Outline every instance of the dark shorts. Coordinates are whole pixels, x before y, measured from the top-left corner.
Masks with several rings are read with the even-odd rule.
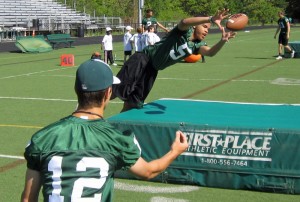
[[[285,33],[280,33],[279,36],[278,40],[278,44],[281,44],[285,46],[289,44],[288,43],[287,34]]]
[[[122,100],[136,106],[137,107],[141,107],[153,86],[158,73],[158,71],[153,68],[148,56],[143,53],[136,52],[125,62],[121,69],[116,76],[121,80],[121,84],[113,85],[113,92],[112,99],[118,97]]]
[[[128,55],[131,56],[132,55],[132,51],[124,51],[124,55]]]

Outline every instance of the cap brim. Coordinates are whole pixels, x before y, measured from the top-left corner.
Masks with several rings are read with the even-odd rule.
[[[120,84],[121,82],[119,78],[115,76],[113,76],[113,84]]]

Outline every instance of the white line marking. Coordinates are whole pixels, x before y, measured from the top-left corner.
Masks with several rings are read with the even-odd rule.
[[[20,100],[31,100],[46,101],[55,101],[70,102],[77,102],[77,100],[67,99],[60,99],[44,98],[38,98],[22,97],[10,97],[0,96],[0,99],[5,99]],[[110,103],[117,104],[123,103],[124,102],[118,101],[110,101]]]
[[[158,196],[154,197],[153,196],[150,200],[150,202],[189,202],[189,200],[181,199],[174,198],[170,198]]]
[[[278,78],[276,79],[272,81],[271,80],[271,84],[282,85],[300,85],[300,79],[286,78]]]
[[[0,158],[4,158],[17,159],[24,159],[24,157],[20,156],[16,156],[8,155],[0,154]]]
[[[141,192],[154,193],[183,193],[195,191],[200,189],[196,186],[184,186],[168,187],[164,187],[158,186],[160,187],[141,185],[136,185],[124,183],[116,181],[114,187],[117,189],[127,191]]]
[[[279,103],[256,103],[240,102],[231,102],[227,101],[213,100],[200,100],[188,99],[172,98],[161,98],[158,100],[175,100],[182,101],[180,100],[184,101],[199,102],[204,102],[221,103],[238,104],[245,105],[243,104],[248,105],[267,105],[274,106],[272,105],[276,106],[281,105],[296,106],[300,106],[300,104],[294,103],[296,104]]]
[[[225,81],[225,79],[204,79],[206,78],[200,79],[202,78],[197,79],[183,78],[165,78],[161,77],[163,78],[158,78],[156,79],[163,80],[176,80],[189,81],[193,80],[198,81]],[[232,80],[230,81],[237,82],[271,82],[271,80]]]
[[[34,129],[32,128],[36,129],[40,129],[44,127],[39,126],[34,126],[24,125],[20,125],[6,124],[0,124],[0,127],[7,127],[22,128],[29,128]]]
[[[65,99],[59,99],[43,98],[37,98],[21,97],[0,97],[0,99],[6,99],[21,100],[32,100],[47,101],[57,101],[72,102],[77,102],[77,100]]]
[[[23,74],[17,75],[12,76],[2,77],[0,79],[6,79],[19,77],[24,76],[28,76],[41,73],[47,72],[60,71],[58,70],[70,69],[68,68],[58,68],[60,69],[55,69],[44,71],[35,72]]]

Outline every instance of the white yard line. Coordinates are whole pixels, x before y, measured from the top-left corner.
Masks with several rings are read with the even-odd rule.
[[[227,79],[209,79],[205,78],[201,79],[202,78],[198,79],[194,79],[182,78],[158,78],[156,79],[163,80],[176,80],[181,81],[179,80],[186,81],[223,81]],[[271,80],[247,80],[243,79],[245,80],[232,80],[230,81],[237,82],[271,82]]]
[[[197,186],[180,186],[168,187],[164,187],[158,186],[160,187],[141,185],[136,185],[124,183],[116,181],[114,187],[117,189],[127,191],[141,192],[152,193],[184,193],[199,190],[199,187]]]
[[[0,96],[0,99],[5,99],[20,100],[31,100],[46,101],[53,101],[68,102],[77,102],[77,100],[69,99],[62,99],[46,98],[39,98],[23,97],[12,97]],[[117,104],[124,103],[122,102],[114,101],[110,101],[110,103]]]
[[[22,74],[9,76],[4,77],[0,77],[0,79],[6,79],[20,77],[24,76],[28,76],[41,73],[50,72],[62,70],[67,69],[69,68],[57,68],[59,69],[54,69],[43,71],[34,72]]]
[[[4,158],[15,159],[24,159],[24,157],[20,156],[7,155],[1,154],[0,153],[0,158]]]

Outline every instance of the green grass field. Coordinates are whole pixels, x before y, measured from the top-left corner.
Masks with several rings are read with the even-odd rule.
[[[58,49],[51,52],[38,54],[0,53],[0,100],[1,104],[0,125],[0,138],[1,142],[0,153],[0,201],[7,202],[19,201],[20,196],[24,183],[24,177],[26,166],[25,161],[21,159],[25,147],[32,134],[40,128],[73,112],[76,105],[76,98],[73,88],[76,68],[79,64],[88,59],[93,51],[100,51],[100,45],[89,45]],[[278,61],[274,57],[277,53],[277,41],[273,37],[275,32],[274,28],[247,32],[239,32],[237,37],[226,44],[219,54],[212,58],[206,57],[206,63],[179,63],[160,72],[157,80],[146,102],[150,102],[162,98],[182,98],[202,100],[209,100],[258,103],[288,103],[293,104],[300,103],[300,59],[285,59]],[[260,201],[293,202],[300,201],[300,196],[240,190],[234,190],[177,185],[117,179],[114,201],[136,201],[140,202],[165,201],[199,201],[208,202],[212,201],[233,202],[246,201],[244,202]],[[105,118],[118,114],[122,106],[120,100],[114,99],[106,110]],[[60,58],[61,54],[75,54],[75,67],[60,67]],[[114,43],[118,66],[113,68],[114,73],[118,72],[123,62],[123,54],[122,43]],[[292,27],[290,41],[299,41],[300,27]],[[216,43],[220,38],[220,34],[211,34],[206,38],[209,45]]]

